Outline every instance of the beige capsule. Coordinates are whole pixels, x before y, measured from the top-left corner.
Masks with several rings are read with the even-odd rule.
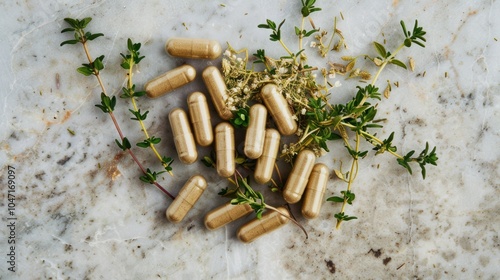
[[[220,44],[215,40],[192,38],[171,38],[166,42],[165,49],[167,53],[173,56],[185,58],[206,59],[215,59],[219,57],[222,52],[222,48]]]
[[[312,171],[307,185],[305,190],[303,202],[302,207],[302,213],[305,218],[310,219],[314,219],[319,215],[323,201],[324,195],[326,188],[330,172],[327,166],[321,163],[314,164],[314,166]]]
[[[306,186],[308,182],[309,177],[313,168],[316,157],[314,153],[310,150],[304,149],[298,155],[295,161],[292,169],[285,185],[283,192],[283,196],[286,202],[293,204],[299,202],[304,192]]]
[[[222,122],[217,125],[215,129],[215,137],[216,165],[217,173],[221,176],[226,178],[232,176],[235,171],[235,150],[234,129],[230,123],[226,122]]]
[[[286,100],[283,96],[278,90],[276,85],[271,83],[264,86],[261,90],[261,96],[270,114],[275,122],[277,127],[281,134],[286,136],[294,134],[298,128],[297,122],[293,119],[293,115]]]
[[[208,66],[202,73],[202,77],[208,90],[216,110],[220,117],[225,120],[229,120],[233,117],[233,113],[229,109],[226,104],[227,98],[228,100],[227,88],[221,73],[217,67],[213,66]]]
[[[263,151],[262,155],[258,158],[254,174],[255,181],[260,184],[264,184],[268,182],[272,177],[274,167],[279,149],[280,139],[280,135],[278,131],[274,129],[266,129],[265,136]]]
[[[206,214],[204,221],[206,228],[210,230],[214,230],[222,227],[234,221],[247,215],[253,211],[253,210],[249,204],[244,204],[234,205],[229,202],[222,205],[212,210]]]
[[[213,131],[210,114],[207,101],[205,95],[200,92],[193,92],[188,96],[188,100],[189,114],[191,122],[193,128],[196,141],[200,146],[207,146],[212,144],[214,138],[213,135]]]
[[[144,88],[149,98],[156,98],[164,95],[169,92],[182,86],[194,80],[196,76],[196,72],[195,68],[191,66],[186,64],[166,72],[163,74],[147,82]]]
[[[279,228],[288,223],[289,219],[281,214],[287,215],[289,217],[290,215],[287,209],[283,207],[278,207],[277,209],[280,213],[273,211],[269,211],[264,214],[260,220],[256,218],[245,224],[238,230],[237,235],[238,239],[245,243],[249,243],[267,233],[269,233]]]
[[[195,162],[198,156],[196,146],[187,115],[185,111],[179,108],[176,108],[171,111],[169,115],[169,119],[172,130],[172,133],[174,138],[174,142],[180,161],[186,164],[190,164]]]
[[[186,182],[172,203],[166,211],[166,216],[169,221],[176,223],[182,221],[187,214],[198,200],[205,190],[207,186],[207,183],[204,177],[200,175],[194,175]]]
[[[247,157],[251,159],[255,159],[259,158],[262,154],[264,143],[265,132],[266,128],[265,129],[267,118],[267,111],[266,107],[260,104],[256,104],[251,106],[249,112],[249,124],[246,133],[244,148],[244,152]]]

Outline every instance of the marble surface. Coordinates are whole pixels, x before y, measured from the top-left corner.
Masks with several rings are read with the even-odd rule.
[[[219,65],[220,61],[194,61],[169,57],[162,49],[166,40],[172,36],[212,38],[237,48],[265,48],[270,56],[283,56],[282,48],[268,40],[268,31],[255,27],[267,18],[277,21],[287,18],[284,28],[285,41],[294,42],[293,27],[299,24],[299,1],[147,1],[40,1],[1,1],[0,33],[2,37],[0,79],[4,86],[0,93],[0,178],[1,254],[0,279],[408,279],[500,279],[499,257],[500,201],[500,137],[500,63],[500,1],[397,1],[317,1],[323,10],[313,15],[316,26],[331,29],[333,16],[344,16],[338,27],[345,35],[349,48],[344,54],[374,53],[370,42],[386,40],[389,49],[400,40],[399,21],[413,22],[416,17],[428,32],[426,49],[413,47],[402,52],[402,59],[413,57],[417,63],[414,73],[389,67],[380,79],[398,81],[400,85],[379,107],[379,113],[387,119],[382,134],[396,132],[395,142],[402,150],[419,149],[427,142],[438,147],[439,166],[428,170],[426,181],[417,174],[409,175],[388,155],[366,158],[360,162],[360,175],[355,183],[356,201],[347,211],[359,217],[336,231],[334,215],[339,207],[325,202],[318,220],[305,221],[296,205],[292,209],[309,234],[307,242],[299,229],[291,224],[248,245],[240,243],[234,235],[242,220],[216,231],[208,231],[203,224],[203,214],[225,201],[216,194],[227,182],[199,162],[185,167],[176,157],[167,116],[173,107],[187,108],[186,95],[195,90],[206,91],[199,75],[195,82],[160,99],[141,99],[139,107],[151,111],[147,123],[150,132],[165,140],[158,146],[162,153],[174,156],[174,176],[160,176],[160,183],[175,194],[192,174],[202,172],[210,186],[184,221],[175,225],[166,220],[165,211],[172,201],[155,188],[138,180],[140,173],[130,157],[115,146],[116,133],[109,118],[95,107],[100,92],[96,80],[79,75],[75,70],[85,58],[80,46],[58,46],[68,36],[60,33],[66,17],[94,17],[89,30],[106,34],[90,44],[92,55],[104,54],[107,59],[103,78],[109,91],[116,95],[126,78],[119,66],[119,52],[126,52],[126,38],[142,43],[144,59],[134,80],[139,86],[159,74],[185,62],[193,63],[199,74],[208,65]],[[15,167],[16,177],[15,239],[16,273],[8,270],[9,243],[7,185],[9,165]],[[129,103],[119,99],[116,113],[126,135],[134,142],[142,139],[137,124],[128,120]],[[349,160],[341,143],[331,143],[332,153],[320,159],[332,169]],[[338,100],[348,100],[356,83],[336,77],[343,84],[336,92]],[[320,59],[307,47],[312,65],[326,67],[328,61],[339,61],[339,54],[333,53],[326,59]],[[135,149],[141,161],[157,170],[159,165],[149,152]],[[346,186],[332,177],[328,184],[327,195],[338,194]],[[201,156],[210,149],[199,149]]]

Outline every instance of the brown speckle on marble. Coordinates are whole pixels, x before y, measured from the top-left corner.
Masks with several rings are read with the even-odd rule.
[[[108,167],[106,171],[107,177],[111,178],[112,181],[114,181],[121,173],[118,169],[116,165],[113,164]]]
[[[336,272],[336,268],[334,263],[330,260],[325,260],[326,265],[328,269],[330,272],[330,273],[334,274]]]
[[[56,89],[59,89],[60,87],[60,74],[58,73],[56,73],[55,77],[56,85]]]
[[[369,253],[373,253],[373,255],[377,258],[379,258],[381,255],[382,254],[381,249],[376,250],[372,249],[370,249],[367,254]]]
[[[72,251],[73,249],[72,245],[70,244],[65,244],[64,247],[65,252]]]
[[[480,264],[484,267],[486,267],[489,263],[490,262],[490,258],[487,256],[480,256],[479,259]]]
[[[443,252],[441,255],[445,261],[449,262],[455,259],[456,257],[456,253],[452,251],[447,251],[449,252]]]
[[[43,180],[44,175],[46,174],[45,171],[42,171],[40,172],[36,174],[35,173],[35,178],[39,180]]]
[[[59,165],[63,165],[67,163],[71,158],[73,156],[65,156],[65,157],[57,161],[58,166]]]
[[[384,265],[386,265],[393,259],[390,257],[388,257],[384,259],[383,262]]]

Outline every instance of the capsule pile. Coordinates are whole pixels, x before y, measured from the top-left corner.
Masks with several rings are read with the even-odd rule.
[[[210,66],[203,70],[202,77],[215,110],[223,122],[216,125],[214,132],[207,100],[203,92],[193,92],[187,97],[188,113],[180,108],[174,108],[169,114],[169,119],[179,160],[186,164],[193,164],[198,158],[196,143],[200,146],[209,146],[215,141],[216,165],[217,173],[222,177],[227,178],[235,174],[235,163],[236,147],[233,126],[227,121],[233,118],[233,114],[226,104],[228,97],[227,88],[220,70],[214,66]],[[263,87],[260,94],[264,105],[258,104],[251,106],[249,113],[250,121],[245,135],[244,152],[248,158],[257,160],[254,175],[255,181],[260,184],[265,184],[271,180],[280,144],[281,135],[292,135],[297,131],[298,125],[286,100],[275,84],[269,83]],[[283,191],[283,199],[290,204],[298,203],[302,199],[302,213],[305,218],[312,219],[319,215],[330,171],[324,164],[319,163],[315,164],[316,157],[313,151],[303,150],[298,154]],[[222,47],[217,41],[204,39],[172,38],[165,44],[165,51],[172,56],[195,59],[216,59],[221,56]],[[188,180],[166,212],[167,219],[172,222],[181,222],[207,188],[207,182],[202,175],[194,175]],[[248,243],[288,223],[290,214],[286,208],[278,206],[277,211],[268,211],[259,219],[255,218],[240,227],[236,236],[243,242]],[[157,98],[194,80],[196,76],[196,70],[191,66],[186,64],[169,71],[149,81],[145,86],[146,94],[152,98]],[[208,212],[205,217],[205,227],[210,230],[215,230],[250,214],[254,210],[247,204],[233,205],[228,202]],[[266,127],[268,115],[272,118],[278,130]]]

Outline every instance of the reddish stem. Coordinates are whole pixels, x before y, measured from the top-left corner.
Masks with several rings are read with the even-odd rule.
[[[110,116],[118,133],[121,140],[123,141],[124,137],[121,129],[113,113],[114,112],[109,112],[109,116]],[[148,174],[147,173],[147,172],[143,166],[137,158],[131,149],[127,149],[128,152],[138,166],[141,170],[144,175]],[[155,181],[151,184],[153,184],[160,190],[172,199],[176,199],[174,198],[176,197],[171,194],[157,182]],[[82,44],[89,63],[93,63],[85,41]],[[100,77],[99,73],[96,73],[95,75],[104,94],[107,95],[106,92],[104,85]]]

